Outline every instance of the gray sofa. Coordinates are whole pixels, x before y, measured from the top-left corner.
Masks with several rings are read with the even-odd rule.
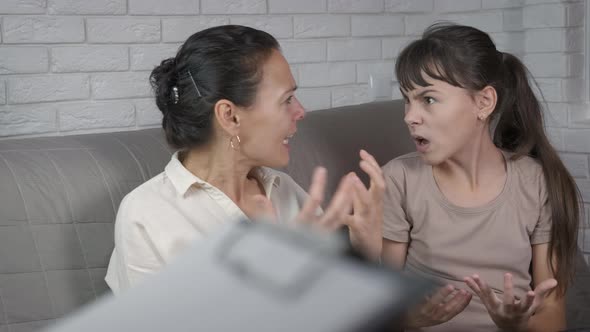
[[[139,131],[60,137],[51,137],[0,141],[0,332],[32,331],[44,326],[109,291],[103,280],[113,244],[113,225],[120,200],[132,189],[163,170],[171,154],[159,128]],[[304,188],[308,187],[312,168],[320,163],[329,169],[328,192],[333,192],[338,179],[348,171],[358,171],[358,149],[363,148],[374,154],[380,165],[401,154],[414,150],[403,121],[403,102],[393,101],[338,108],[309,113],[300,126],[292,145],[292,158],[287,170]],[[587,267],[580,258],[576,283],[568,295],[568,316],[571,327],[590,326],[590,278]]]

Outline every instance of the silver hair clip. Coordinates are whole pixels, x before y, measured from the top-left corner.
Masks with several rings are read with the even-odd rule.
[[[172,87],[173,99],[173,104],[177,104],[179,101],[179,92],[177,87],[175,86]]]
[[[202,95],[200,91],[201,90],[199,90],[190,70],[188,70],[188,73],[193,84],[199,97],[202,97]]]

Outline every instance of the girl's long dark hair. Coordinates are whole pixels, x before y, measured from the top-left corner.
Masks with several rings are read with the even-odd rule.
[[[402,90],[411,91],[416,85],[427,86],[424,74],[452,85],[474,91],[479,91],[488,86],[495,88],[498,96],[498,102],[491,119],[498,121],[492,139],[497,147],[514,153],[513,160],[524,156],[530,156],[539,161],[543,170],[552,217],[552,223],[549,247],[549,264],[558,283],[558,291],[562,296],[573,278],[577,248],[577,235],[580,216],[580,194],[574,181],[545,134],[541,106],[528,81],[533,78],[522,62],[512,54],[499,52],[488,34],[472,27],[444,23],[431,26],[424,33],[422,38],[411,43],[402,51],[396,63],[396,74]]]

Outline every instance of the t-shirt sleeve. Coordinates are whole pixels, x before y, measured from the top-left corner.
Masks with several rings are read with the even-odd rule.
[[[386,187],[383,210],[384,212],[383,237],[389,240],[408,243],[410,239],[411,224],[407,219],[406,213],[404,209],[406,199],[404,186],[405,178],[402,162],[398,160],[391,161],[382,168],[385,179]]]
[[[540,174],[539,184],[540,188],[539,192],[540,194],[540,209],[539,218],[531,235],[531,244],[539,244],[551,242],[550,241],[552,222],[552,213],[547,191],[546,184],[543,174]]]

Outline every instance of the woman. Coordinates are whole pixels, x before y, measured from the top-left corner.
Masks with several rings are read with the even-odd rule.
[[[442,24],[429,27],[420,39],[409,44],[401,53],[396,64],[396,72],[405,101],[405,121],[416,144],[417,152],[394,159],[383,167],[387,190],[384,205],[383,260],[395,266],[437,279],[445,286],[408,313],[406,327],[434,331],[555,331],[565,328],[565,292],[573,274],[579,216],[579,196],[575,183],[549,142],[543,128],[541,107],[530,86],[527,69],[514,55],[498,51],[488,35],[472,27]]]
[[[271,217],[279,222],[307,222],[329,230],[345,225],[350,229],[352,243],[372,259],[380,254],[382,213],[379,207],[382,202],[384,183],[379,166],[371,155],[361,150],[360,167],[371,177],[371,186],[367,190],[354,172],[344,177],[324,214],[318,214],[326,179],[326,169],[319,168],[314,173],[309,195],[287,175],[268,167],[285,167],[289,160],[289,141],[296,133],[296,123],[304,117],[305,111],[294,95],[297,87],[276,40],[265,32],[242,26],[219,26],[195,33],[182,46],[175,57],[163,61],[152,73],[150,79],[155,92],[157,106],[163,112],[163,126],[168,142],[177,149],[163,172],[140,186],[127,195],[120,205],[115,226],[115,246],[105,280],[115,293],[132,286],[146,275],[159,270],[193,241],[204,238],[221,226],[245,220]]]

